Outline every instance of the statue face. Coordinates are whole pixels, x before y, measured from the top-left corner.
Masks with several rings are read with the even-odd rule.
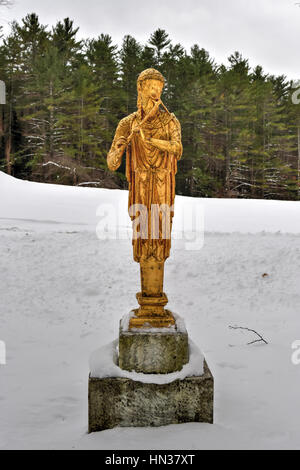
[[[146,110],[153,107],[154,103],[155,100],[156,102],[159,98],[160,99],[164,84],[160,80],[154,79],[147,79],[142,82],[141,85],[140,89],[142,105],[145,110]]]

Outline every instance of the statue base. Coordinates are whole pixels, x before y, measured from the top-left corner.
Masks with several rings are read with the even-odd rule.
[[[120,324],[119,343],[115,342],[115,347],[119,346],[112,357],[112,361],[119,367],[120,375],[116,377],[109,377],[106,367],[108,360],[104,353],[98,352],[97,367],[91,365],[91,370],[100,375],[89,377],[89,432],[99,431],[119,426],[161,426],[171,424],[190,422],[213,422],[213,407],[214,385],[213,377],[200,351],[193,345],[188,345],[188,336],[183,320],[176,316],[175,326],[159,329],[130,329],[130,322],[132,313],[123,317]],[[189,376],[180,372],[186,363],[189,363],[191,373],[198,374]],[[132,380],[132,370],[136,374]]]
[[[135,316],[130,319],[129,328],[164,328],[169,327],[175,324],[175,320],[172,314],[169,310],[164,309],[165,305],[168,303],[168,299],[165,293],[158,296],[149,296],[143,295],[142,292],[136,294],[136,297],[140,306],[139,309],[134,309]]]
[[[94,432],[112,428],[117,426],[128,427],[161,426],[191,422],[200,422],[213,423],[213,377],[206,363],[204,361],[204,374],[200,376],[194,376],[164,384],[144,383],[121,377],[89,378],[89,419],[88,432]]]
[[[132,330],[133,319],[139,321],[141,318],[131,317],[129,323],[129,329],[124,327],[122,319],[120,323],[119,342],[119,367],[124,370],[133,371],[140,373],[156,373],[163,374],[175,372],[181,370],[184,364],[188,363],[189,357],[188,335],[183,323],[178,328],[177,323],[171,328],[157,328],[149,330],[149,328]],[[170,315],[175,323],[175,320],[170,311]],[[164,324],[162,326],[168,326],[168,323]]]

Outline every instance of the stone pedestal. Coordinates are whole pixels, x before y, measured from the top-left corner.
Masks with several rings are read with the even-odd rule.
[[[205,362],[203,376],[194,377],[187,377],[183,380],[179,380],[166,384],[143,383],[126,378],[89,378],[89,432],[99,431],[119,426],[133,427],[150,426],[160,426],[190,422],[200,422],[213,423],[213,377]]]
[[[178,379],[176,375],[189,360],[189,353],[188,336],[182,322],[176,321],[176,325],[170,328],[128,330],[129,321],[121,323],[119,338],[119,353],[117,365],[124,371],[134,371],[143,375],[136,375],[134,380],[128,377],[106,377],[89,377],[89,433],[119,426],[158,426],[188,422],[213,422],[213,396],[214,392],[213,377],[205,361],[202,375],[186,376],[182,374],[183,379]],[[199,352],[199,375],[202,370],[203,357]],[[155,374],[144,381],[145,374]],[[163,378],[163,380],[153,380],[153,376]],[[198,356],[193,356],[196,360],[198,365]]]
[[[179,331],[177,327],[171,328],[152,329],[149,331],[145,330],[124,330],[120,322],[119,345],[119,367],[124,370],[135,371],[141,373],[158,373],[162,374],[169,373],[181,370],[184,364],[189,361],[188,334],[184,328]]]

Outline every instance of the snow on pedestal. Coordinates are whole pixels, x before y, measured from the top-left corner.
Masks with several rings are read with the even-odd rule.
[[[117,426],[160,426],[174,423],[195,422],[213,422],[213,378],[201,352],[194,343],[188,340],[183,321],[176,316],[178,320],[178,329],[174,327],[158,329],[145,329],[134,332],[126,330],[130,315],[122,319],[120,331],[120,344],[123,349],[122,354],[129,354],[131,359],[123,360],[132,366],[136,361],[137,369],[140,370],[139,361],[146,369],[150,370],[149,365],[153,365],[153,360],[146,357],[153,349],[165,350],[166,356],[170,353],[181,354],[189,360],[178,371],[169,373],[146,373],[125,370],[119,367],[119,349],[117,340],[99,349],[92,354],[90,360],[89,399],[89,432],[99,431]],[[152,351],[155,364],[161,367],[164,363],[171,364],[167,357],[158,363],[156,359],[157,355]],[[176,350],[176,339],[180,335],[181,346]],[[188,350],[187,355],[184,350],[184,341],[185,337]],[[173,367],[178,367],[179,358],[172,363]],[[124,340],[124,335],[127,339],[130,334],[129,346]]]
[[[183,366],[181,370],[176,372],[164,374],[152,374],[138,373],[134,371],[129,371],[121,369],[118,365],[118,339],[98,349],[91,354],[89,363],[90,369],[90,378],[127,378],[131,380],[144,383],[161,384],[167,384],[177,380],[183,380],[188,377],[204,375],[204,356],[194,342],[189,339],[189,362]]]

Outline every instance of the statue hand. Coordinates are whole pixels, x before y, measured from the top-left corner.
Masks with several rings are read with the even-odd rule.
[[[136,133],[140,132],[140,128],[138,124],[136,123],[135,122],[132,128],[132,132],[135,133]]]
[[[124,150],[127,145],[127,139],[125,137],[121,137],[117,140],[116,144],[116,148],[118,152],[123,153]]]
[[[140,133],[141,136],[143,141],[145,140],[144,131],[143,133],[142,127],[138,126],[140,125],[135,124],[135,125],[132,129],[132,133]]]
[[[153,117],[157,112],[161,103],[161,100],[160,99],[156,100],[152,99],[152,100],[154,103],[154,105],[150,112],[149,111],[148,117]]]
[[[159,139],[151,138],[147,140],[145,140],[145,143],[149,144],[158,149],[164,151],[168,152],[172,151],[172,144],[170,141]]]

